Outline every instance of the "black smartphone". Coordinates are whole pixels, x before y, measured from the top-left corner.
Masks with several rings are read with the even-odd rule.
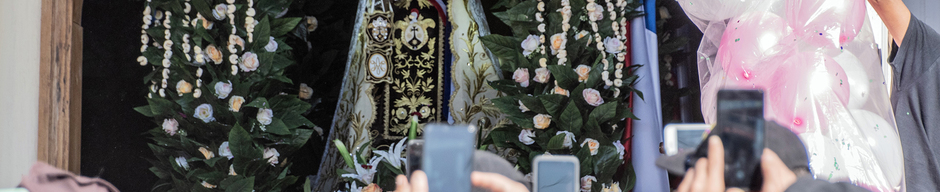
[[[472,171],[472,162],[474,150],[474,143],[476,129],[474,126],[464,125],[429,124],[425,127],[423,151],[421,155],[421,169],[427,174],[429,186],[429,192],[471,192],[471,184],[470,175]]]
[[[407,144],[406,157],[406,165],[405,163],[406,170],[406,174],[407,178],[411,178],[411,175],[414,171],[421,170],[421,163],[423,151],[424,141],[423,139],[415,139],[413,140],[409,140]]]
[[[763,92],[759,90],[719,90],[717,99],[717,121],[716,125],[709,135],[717,135],[722,140],[725,156],[725,187],[737,187],[745,190],[754,189],[759,189],[760,181],[760,173],[759,164],[764,146]],[[707,157],[708,143],[703,141],[694,154],[687,162],[687,167],[693,166],[698,157]]]

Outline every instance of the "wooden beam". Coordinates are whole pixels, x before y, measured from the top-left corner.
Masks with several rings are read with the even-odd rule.
[[[38,160],[48,163],[56,167],[76,173],[80,172],[80,158],[81,136],[80,132],[81,118],[81,87],[82,31],[80,24],[81,6],[82,0],[42,0],[40,54],[40,80],[38,140]]]

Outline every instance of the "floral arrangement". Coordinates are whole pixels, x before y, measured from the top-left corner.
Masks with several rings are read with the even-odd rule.
[[[629,142],[629,138],[624,138],[624,129],[620,127],[626,118],[635,118],[628,106],[628,101],[633,92],[642,95],[631,87],[637,78],[629,72],[635,65],[626,62],[627,21],[640,15],[635,9],[638,5],[635,1],[619,0],[537,0],[523,1],[503,0],[498,4],[507,7],[506,11],[493,14],[513,28],[513,36],[489,35],[482,38],[482,43],[501,60],[499,66],[508,78],[490,82],[491,86],[505,95],[492,101],[511,120],[512,124],[504,124],[491,131],[484,143],[519,151],[524,158],[516,158],[516,166],[525,173],[531,173],[531,161],[535,156],[545,154],[575,155],[580,160],[581,170],[582,191],[619,191],[632,189],[635,178],[629,163],[625,163],[623,142]]]
[[[143,79],[149,86],[147,97],[148,105],[135,108],[137,112],[152,118],[158,126],[147,132],[154,140],[149,145],[157,158],[149,161],[154,165],[149,169],[160,179],[152,189],[156,191],[279,191],[297,182],[298,177],[289,174],[291,154],[304,145],[313,132],[314,125],[302,115],[310,108],[310,88],[303,84],[295,88],[297,95],[282,92],[293,81],[284,75],[285,69],[295,63],[292,48],[286,43],[303,37],[289,37],[296,28],[304,28],[301,17],[284,17],[292,0],[147,0],[143,11],[140,56],[137,60],[141,66],[151,66],[154,71]]]

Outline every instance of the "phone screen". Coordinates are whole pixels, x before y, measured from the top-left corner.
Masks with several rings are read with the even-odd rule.
[[[474,147],[475,128],[471,126],[428,125],[425,130],[421,169],[427,174],[429,187],[429,192],[467,192],[471,191],[471,184],[470,175],[472,171],[472,162]]]
[[[717,111],[717,124],[710,134],[719,136],[723,144],[725,156],[725,182],[727,187],[735,187],[749,189],[755,176],[759,176],[757,168],[764,146],[763,92],[756,90],[722,90],[718,92]],[[700,157],[707,157],[707,145],[701,145],[696,153]]]
[[[575,170],[575,163],[571,162],[557,161],[540,161],[538,165],[538,172],[537,179],[538,181],[537,192],[566,192],[581,185],[574,182],[578,180]]]
[[[695,129],[697,130],[677,130],[676,133],[677,149],[678,153],[682,153],[686,151],[694,151],[703,140],[703,135],[706,130],[701,130]]]

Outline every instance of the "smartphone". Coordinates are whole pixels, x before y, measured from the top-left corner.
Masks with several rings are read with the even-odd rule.
[[[580,191],[580,186],[579,176],[580,174],[578,157],[567,155],[539,155],[533,161],[533,188],[534,192],[563,192]]]
[[[471,192],[471,183],[470,176],[472,171],[474,147],[476,127],[471,125],[460,125],[430,124],[425,127],[423,150],[421,156],[421,169],[427,174],[429,186],[429,192]]]
[[[695,151],[697,147],[707,135],[712,127],[711,125],[699,123],[700,124],[668,124],[664,129],[664,148],[667,156],[671,156],[680,153],[688,151]]]
[[[717,135],[723,143],[725,157],[725,181],[726,187],[737,187],[749,192],[749,189],[759,189],[761,178],[759,164],[764,146],[763,91],[758,90],[719,90],[717,98],[717,120],[716,125],[709,135]],[[691,167],[698,158],[707,156],[707,142],[703,142],[695,152],[694,159],[686,162],[686,167]]]
[[[407,178],[411,178],[411,175],[414,171],[421,170],[421,159],[423,152],[424,140],[420,139],[415,139],[413,140],[409,140],[407,144],[406,151],[406,165],[405,163],[406,170],[406,174]]]

